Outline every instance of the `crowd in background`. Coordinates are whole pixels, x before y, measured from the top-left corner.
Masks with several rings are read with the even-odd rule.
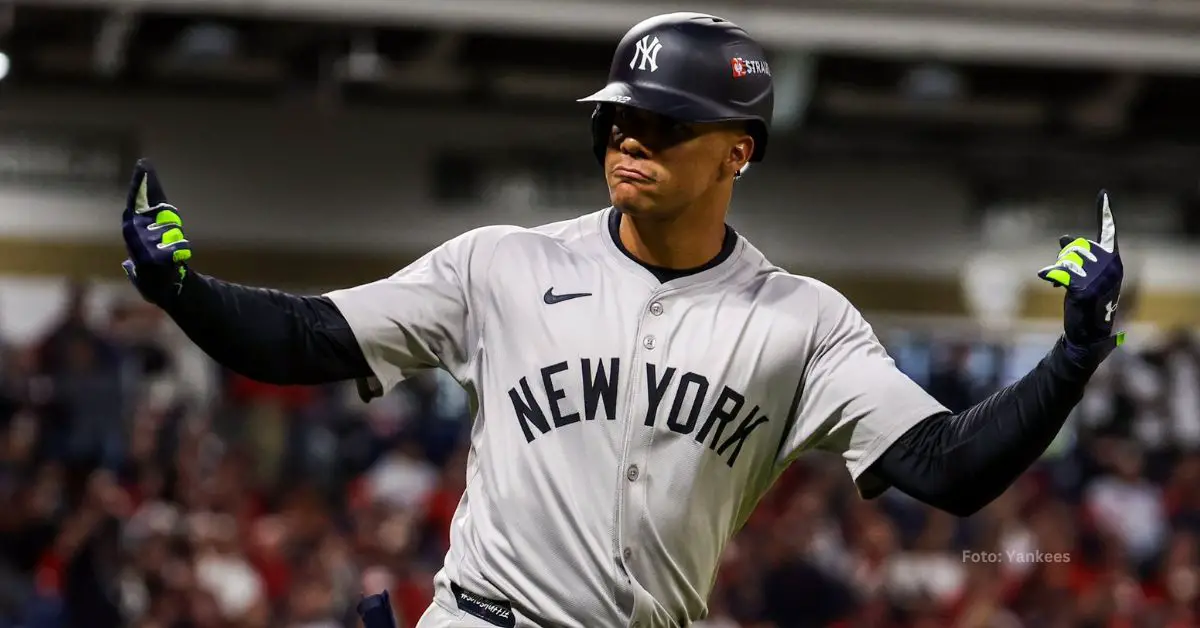
[[[217,370],[157,310],[135,299],[114,303],[103,325],[90,324],[83,311],[85,287],[80,286],[63,319],[37,344],[2,348],[0,360],[0,628],[335,628],[358,625],[354,610],[360,592],[390,589],[401,626],[412,627],[431,598],[431,580],[447,548],[449,522],[463,490],[468,412],[464,395],[453,379],[434,373],[407,382],[383,399],[363,405],[350,386],[287,388],[265,386]],[[1061,443],[1003,497],[974,517],[959,519],[933,511],[892,490],[870,503],[859,499],[839,460],[817,455],[801,460],[780,480],[726,552],[705,628],[843,628],[1173,627],[1199,626],[1200,571],[1200,347],[1182,332],[1153,350],[1117,352],[1097,374]],[[969,367],[969,346],[936,344],[916,379],[952,410],[966,408],[1004,383]]]

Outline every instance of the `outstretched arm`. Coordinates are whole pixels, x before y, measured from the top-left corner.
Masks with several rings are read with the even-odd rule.
[[[932,416],[911,428],[870,467],[867,474],[923,502],[958,516],[969,516],[998,497],[1041,456],[1055,438],[1072,410],[1081,398],[1094,366],[1074,362],[1061,340],[1050,353],[1026,376],[964,412]]]
[[[193,342],[219,363],[233,371],[255,380],[280,385],[312,385],[372,377],[372,372],[346,319],[328,297],[293,295],[278,291],[243,286],[223,281],[189,270],[176,289],[166,289],[158,302]]]
[[[319,384],[372,376],[371,370],[344,316],[328,297],[300,296],[237,285],[202,275],[187,267],[193,252],[182,231],[182,222],[178,209],[169,203],[153,167],[143,160],[137,163],[121,222],[129,258],[122,267],[144,297],[162,308],[201,349],[222,365],[252,379],[275,384]]]
[[[317,384],[356,379],[363,399],[378,396],[403,379],[426,370],[441,368],[462,376],[477,344],[480,329],[470,306],[472,291],[485,289],[487,270],[498,242],[511,228],[485,226],[446,242],[388,278],[319,296],[296,296],[277,291],[241,286],[205,276],[188,267],[193,251],[183,232],[179,210],[168,202],[154,169],[144,160],[138,162],[123,215],[122,230],[129,257],[122,267],[145,298],[165,310],[195,343],[221,364],[252,379],[277,384]]]
[[[1118,301],[1123,271],[1117,247],[1115,226],[1107,195],[1102,192],[1097,204],[1101,224],[1099,241],[1063,237],[1058,262],[1040,271],[1039,277],[1065,288],[1065,335],[1048,355],[1022,379],[962,413],[934,415],[912,427],[871,466],[866,473],[922,501],[961,517],[972,514],[999,496],[1045,452],[1084,393],[1089,378],[1108,354],[1123,341],[1123,334],[1113,335],[1113,315]]]

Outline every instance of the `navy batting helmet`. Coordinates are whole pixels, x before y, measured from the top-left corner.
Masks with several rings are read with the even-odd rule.
[[[764,158],[773,108],[773,88],[770,70],[763,48],[738,26],[720,17],[698,13],[671,13],[650,18],[634,26],[620,41],[611,65],[606,86],[594,94],[578,101],[598,103],[592,115],[593,149],[598,159],[603,162],[612,127],[614,105],[623,105],[646,110],[678,120],[698,123],[732,121],[746,121],[756,144],[750,161],[757,162]]]

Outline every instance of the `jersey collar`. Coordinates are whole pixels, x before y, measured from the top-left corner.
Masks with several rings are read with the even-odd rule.
[[[682,276],[675,277],[665,282],[660,281],[654,271],[632,257],[619,242],[618,228],[619,224],[619,211],[612,207],[600,212],[598,231],[604,242],[606,252],[617,261],[619,265],[642,278],[651,285],[661,289],[675,289],[717,281],[733,271],[746,248],[745,239],[728,227],[727,236],[721,252],[710,262]]]

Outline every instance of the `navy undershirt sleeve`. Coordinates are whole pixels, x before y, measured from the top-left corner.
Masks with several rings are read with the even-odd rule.
[[[909,430],[878,459],[867,472],[876,478],[923,502],[958,516],[969,516],[997,498],[1045,452],[1082,396],[1088,380],[1098,366],[1098,361],[1076,359],[1080,352],[1068,352],[1061,338],[1052,351],[1031,371],[1018,381],[963,412],[955,414],[945,413],[930,417]]]
[[[274,290],[241,286],[189,271],[178,288],[155,299],[192,341],[222,366],[254,380],[279,385],[315,385],[355,379],[363,380],[374,376],[346,320],[330,299],[320,296],[298,296]]]

